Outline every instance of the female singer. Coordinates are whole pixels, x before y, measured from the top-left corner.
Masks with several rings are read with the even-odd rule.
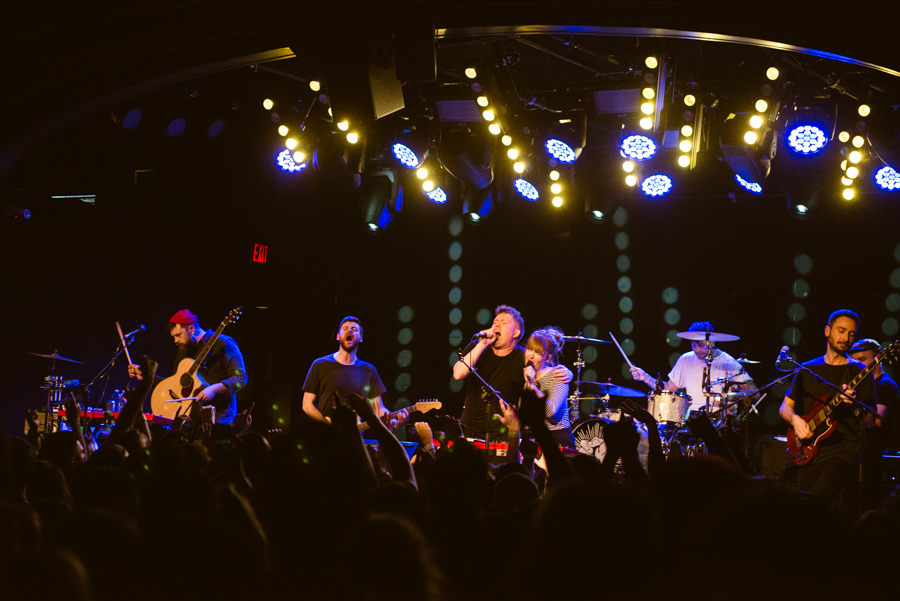
[[[524,370],[526,389],[534,391],[538,397],[545,401],[545,422],[560,446],[575,449],[568,412],[568,396],[569,386],[553,377],[551,372],[558,363],[563,344],[563,332],[557,328],[549,326],[533,332],[527,342],[525,354],[526,366]]]

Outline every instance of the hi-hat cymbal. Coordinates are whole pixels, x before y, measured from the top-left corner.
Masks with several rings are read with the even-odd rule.
[[[581,391],[590,392],[594,394],[627,397],[645,397],[646,395],[642,392],[610,383],[596,382],[581,382],[579,388]]]
[[[611,342],[604,340],[586,337],[580,335],[576,336],[562,336],[563,340],[567,342],[575,342],[589,344],[594,344],[603,343],[610,344]]]
[[[76,363],[81,364],[84,363],[76,360],[63,357],[58,354],[58,350],[54,350],[54,352],[50,354],[43,354],[31,352],[26,352],[26,354],[31,354],[31,355],[50,359]]]
[[[723,342],[740,340],[738,336],[714,332],[691,332],[690,331],[677,333],[678,337],[686,340],[695,341],[702,341]]]

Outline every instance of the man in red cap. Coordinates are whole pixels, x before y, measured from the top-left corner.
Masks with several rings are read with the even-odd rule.
[[[232,423],[237,413],[236,393],[246,385],[247,375],[242,354],[234,339],[221,333],[200,366],[198,373],[209,385],[198,392],[197,403],[201,406],[214,406],[216,410],[216,423]],[[199,326],[199,318],[188,309],[183,309],[174,314],[168,324],[169,332],[178,348],[174,365],[176,370],[181,361],[186,358],[196,359],[199,351],[214,334],[215,330],[205,330]],[[141,379],[140,367],[136,365],[129,365],[129,375]]]

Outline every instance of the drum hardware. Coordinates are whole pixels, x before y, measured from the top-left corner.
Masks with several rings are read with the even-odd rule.
[[[760,364],[760,361],[751,360],[746,358],[746,353],[741,353],[739,357],[735,360],[739,363],[743,365],[746,364]]]
[[[40,388],[47,391],[47,398],[44,412],[43,431],[48,433],[51,420],[53,420],[53,409],[62,406],[64,390],[66,387],[79,386],[79,380],[65,380],[59,375],[52,374],[44,378],[44,384]],[[30,352],[25,353],[35,356],[52,360],[51,367],[51,372],[55,372],[57,360],[72,363],[82,364],[82,362],[64,357],[59,354],[58,350],[54,350],[52,354],[45,354]]]
[[[737,336],[722,333],[699,331],[697,332],[687,331],[685,332],[676,333],[677,337],[687,340],[701,342],[725,342],[736,341],[741,339]]]
[[[621,386],[615,385],[611,382],[581,382],[582,388],[585,392],[590,392],[601,395],[636,398],[646,396],[643,392]]]
[[[610,343],[607,341],[585,337],[579,332],[577,336],[561,336],[565,342],[576,342],[577,346],[576,350],[577,356],[576,360],[572,365],[576,367],[575,388],[574,393],[568,397],[567,402],[568,403],[570,424],[573,423],[580,418],[580,401],[582,400],[581,391],[581,382],[580,378],[582,370],[585,365],[582,352],[582,344],[595,344]]]
[[[567,342],[576,342],[580,345],[584,343],[585,344],[610,344],[610,342],[605,340],[598,339],[586,337],[582,336],[580,331],[577,336],[562,336],[562,339]]]

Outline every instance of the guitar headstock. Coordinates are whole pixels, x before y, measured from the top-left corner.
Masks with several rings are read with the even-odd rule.
[[[879,354],[882,362],[891,364],[900,357],[900,340],[897,340],[881,350]]]
[[[242,314],[243,306],[237,306],[229,312],[223,321],[223,325],[228,325],[235,322],[239,320],[239,319]]]
[[[409,408],[409,409],[425,413],[432,410],[437,410],[441,408],[442,404],[439,400],[435,399],[424,399],[415,403],[415,405]]]

